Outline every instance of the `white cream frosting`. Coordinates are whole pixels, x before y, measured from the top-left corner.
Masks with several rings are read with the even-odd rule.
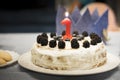
[[[105,63],[106,61],[106,50],[103,42],[99,43],[96,45],[90,45],[90,47],[88,48],[84,48],[82,44],[84,40],[87,40],[90,42],[90,38],[88,37],[85,38],[85,39],[81,41],[79,41],[80,47],[77,49],[73,49],[72,50],[71,45],[69,41],[65,41],[66,45],[65,49],[60,49],[56,46],[55,48],[51,48],[48,46],[42,46],[39,44],[35,43],[31,51],[32,57],[32,61],[34,64],[45,68],[61,70],[72,69],[80,68],[78,69],[89,69],[97,67]]]

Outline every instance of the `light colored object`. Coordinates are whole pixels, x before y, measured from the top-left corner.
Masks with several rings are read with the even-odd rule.
[[[7,64],[7,63],[4,59],[0,58],[0,65]]]
[[[82,70],[78,69],[72,70],[53,70],[47,69],[40,67],[39,67],[35,65],[31,62],[31,54],[32,53],[28,52],[23,54],[19,57],[18,63],[23,67],[30,70],[37,72],[49,74],[58,75],[66,75],[66,76],[70,75],[74,76],[72,75],[84,75],[95,74],[104,72],[109,71],[117,67],[120,63],[120,59],[116,56],[112,54],[108,53],[107,54],[107,61],[104,65],[93,69],[87,70]]]
[[[12,57],[12,60],[8,62],[5,63],[7,64],[0,65],[0,67],[4,67],[8,65],[12,64],[18,60],[19,54],[13,51],[3,50],[9,53]]]
[[[11,61],[12,60],[12,56],[6,51],[2,50],[0,50],[0,58],[6,61],[7,62]]]
[[[104,29],[103,32],[103,36],[106,42],[107,41],[111,39],[108,37],[108,33],[107,29]]]
[[[31,55],[31,60],[35,65],[46,68],[54,70],[68,70],[66,69],[70,70],[79,68],[80,69],[85,69],[85,70],[94,68],[98,67],[102,65],[106,62],[107,58],[106,60],[106,49],[103,42],[99,43],[96,44],[98,45],[90,45],[90,47],[88,48],[84,48],[83,45],[82,45],[85,40],[91,41],[90,37],[85,37],[84,40],[80,41],[77,42],[81,45],[80,46],[78,49],[72,49],[71,46],[71,42],[69,41],[65,41],[66,45],[65,49],[60,49],[57,47],[58,45],[54,48],[50,48],[48,44],[48,46],[41,46],[38,44],[36,42],[31,51],[32,57]]]

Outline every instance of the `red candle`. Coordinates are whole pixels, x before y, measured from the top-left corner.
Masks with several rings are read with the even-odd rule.
[[[66,33],[63,37],[63,39],[71,39],[72,37],[71,33],[70,35],[71,27],[71,21],[68,17],[69,13],[68,15],[68,12],[65,13],[66,18],[61,21],[61,24],[66,26]]]

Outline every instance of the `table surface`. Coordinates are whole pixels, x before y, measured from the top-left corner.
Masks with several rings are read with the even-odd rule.
[[[0,80],[67,80],[65,79],[74,80],[81,80],[79,79],[84,80],[119,80],[120,76],[120,66],[119,66],[116,68],[110,71],[98,74],[82,76],[59,76],[44,74],[35,72],[25,69],[22,67],[16,62],[17,63],[15,63],[11,65],[6,67],[0,68]],[[32,47],[36,39],[36,36],[40,33],[2,33],[4,34],[0,34],[0,49],[15,51],[21,55],[26,52],[30,51],[30,50]],[[119,57],[120,57],[120,32],[109,32],[108,34],[110,39],[107,43],[107,49],[108,53],[111,53]]]

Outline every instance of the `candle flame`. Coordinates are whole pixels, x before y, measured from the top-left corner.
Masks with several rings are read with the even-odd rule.
[[[69,15],[69,13],[67,12],[65,12],[65,16],[68,17]]]

